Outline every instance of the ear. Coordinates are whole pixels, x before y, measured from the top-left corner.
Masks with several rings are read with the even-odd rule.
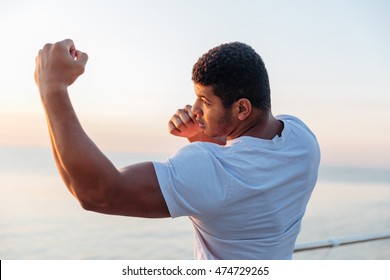
[[[237,115],[239,120],[243,121],[244,120],[251,114],[252,108],[251,102],[247,99],[245,98],[241,98],[236,102],[236,106],[238,114]]]

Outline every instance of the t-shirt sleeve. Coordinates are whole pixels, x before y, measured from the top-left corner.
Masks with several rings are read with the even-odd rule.
[[[203,219],[211,219],[217,215],[228,195],[230,184],[230,177],[225,171],[220,161],[216,155],[204,146],[209,143],[193,143],[181,149],[173,156],[164,162],[153,162],[158,181],[170,213],[172,217],[186,216],[203,217]]]

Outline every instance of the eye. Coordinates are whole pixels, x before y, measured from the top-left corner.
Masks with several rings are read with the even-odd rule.
[[[208,106],[211,105],[206,99],[201,99],[203,103],[204,104]]]

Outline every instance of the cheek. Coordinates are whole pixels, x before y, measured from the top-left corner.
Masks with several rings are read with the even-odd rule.
[[[231,125],[231,118],[230,114],[226,113],[227,114],[223,114],[220,112],[206,111],[204,115],[204,119],[207,124],[208,128],[213,128],[213,130],[217,130],[219,131],[224,130]]]
[[[225,130],[229,128],[231,126],[232,122],[230,115],[226,115],[222,117],[218,120],[218,125],[220,128],[221,129]]]
[[[202,111],[203,113],[203,118],[209,125],[217,121],[218,121],[218,116],[215,111],[211,110],[213,109],[206,108],[206,106],[205,106]]]

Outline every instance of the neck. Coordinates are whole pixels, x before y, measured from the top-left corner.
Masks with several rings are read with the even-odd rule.
[[[237,138],[243,136],[249,136],[262,139],[271,140],[277,135],[281,136],[284,127],[283,123],[275,118],[270,111],[266,112],[258,111],[252,114],[245,120],[240,122],[237,126],[227,138],[229,140]]]

